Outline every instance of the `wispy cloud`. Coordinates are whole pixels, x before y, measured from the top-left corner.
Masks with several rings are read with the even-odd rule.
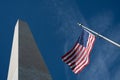
[[[65,40],[64,49],[64,53],[66,53],[74,44],[81,32],[81,29],[78,27],[77,22],[79,21],[83,23],[86,23],[84,18],[81,13],[77,7],[75,2],[73,2],[75,1],[71,2],[68,0],[60,1],[60,3],[56,2],[56,0],[51,0],[54,2],[54,6],[56,7],[58,17],[57,19],[59,23],[59,31],[57,33],[61,35],[59,36],[63,35],[62,36]],[[66,78],[67,80],[71,80],[71,75],[70,77],[71,72],[70,74],[70,68],[69,70],[68,66],[65,65],[64,67],[65,69]],[[72,3],[72,7],[71,5]]]
[[[62,33],[64,36],[65,37],[68,39],[74,40],[75,38],[79,36],[80,32],[80,28],[78,27],[77,22],[79,22],[79,21],[83,23],[86,23],[84,18],[76,5],[77,4],[73,1],[66,0],[62,1],[58,2],[60,3],[56,2],[56,0],[52,0],[54,1],[54,5],[56,8],[58,17],[59,25],[60,26],[59,29],[59,33]]]

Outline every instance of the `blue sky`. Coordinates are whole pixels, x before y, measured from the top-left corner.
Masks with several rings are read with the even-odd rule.
[[[5,80],[7,79],[7,75],[8,69],[11,50],[13,35],[14,29],[17,19],[20,19],[27,22],[28,23],[33,34],[37,44],[44,58],[52,76],[53,80],[107,80],[119,80],[120,72],[120,48],[119,48],[100,38],[97,38],[93,49],[90,56],[90,63],[80,74],[76,75],[72,72],[66,64],[62,62],[61,57],[64,54],[72,47],[77,39],[81,32],[81,28],[77,26],[77,22],[80,22],[99,33],[100,33],[113,40],[119,43],[120,43],[120,36],[119,38],[120,30],[120,10],[119,5],[120,1],[118,0],[64,0],[15,0],[9,1],[5,0],[1,0],[0,3],[0,80]]]

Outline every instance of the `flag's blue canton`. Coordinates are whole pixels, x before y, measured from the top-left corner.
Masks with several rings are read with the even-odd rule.
[[[78,43],[79,43],[85,47],[86,47],[89,35],[89,33],[84,30],[83,30],[81,35],[78,39]]]

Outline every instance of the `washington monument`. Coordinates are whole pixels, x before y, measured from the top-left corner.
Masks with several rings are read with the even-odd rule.
[[[11,53],[10,60],[8,75],[7,80],[52,80],[52,79],[47,67],[37,46],[30,30],[27,24],[27,23],[24,22],[20,20],[18,20],[15,27],[13,40]]]

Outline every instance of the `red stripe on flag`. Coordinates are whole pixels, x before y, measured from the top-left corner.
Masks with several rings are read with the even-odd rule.
[[[67,59],[68,57],[72,55],[72,54],[76,49],[79,45],[78,46],[78,42],[74,47],[73,49],[72,49],[63,56],[62,59],[63,61]]]
[[[73,48],[74,50],[78,42],[77,40],[76,42],[72,49],[70,50],[60,58],[64,59],[64,57],[65,57],[70,53],[71,53],[72,50],[73,52]]]
[[[85,49],[84,47],[83,51],[79,57],[78,55],[78,59],[77,57],[75,61],[74,59],[74,64],[71,65],[70,64],[71,68],[76,66],[76,63],[77,65],[79,60],[80,62],[85,55]],[[82,58],[81,59],[81,57],[82,57]]]
[[[65,57],[63,61],[66,63],[67,63],[67,59],[68,60],[75,54],[78,49],[80,45],[78,44],[77,43],[78,47],[77,45],[75,50],[74,50],[70,53],[69,54],[71,55],[66,56],[68,57]]]
[[[79,53],[82,48],[81,45],[78,50],[75,52],[73,56],[68,59],[67,59],[66,63],[68,64],[69,63],[75,59],[77,58]]]
[[[70,62],[70,65],[68,62],[68,65],[72,66],[74,62],[75,63],[83,53],[85,49],[83,46],[79,52],[78,52],[76,57]]]

